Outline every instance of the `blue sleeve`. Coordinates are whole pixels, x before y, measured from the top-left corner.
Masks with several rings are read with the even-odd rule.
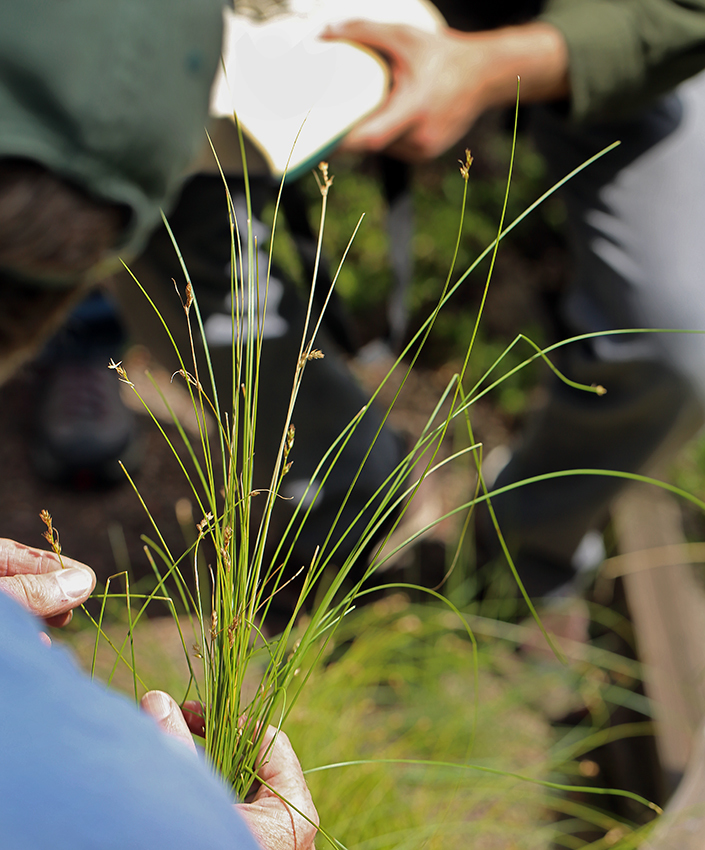
[[[61,648],[46,648],[38,638],[38,622],[0,592],[0,697],[3,703],[0,724],[0,845],[15,850],[157,850],[255,850],[258,846],[233,808],[227,789],[186,748],[161,733],[151,718],[142,715],[127,701],[88,679]]]

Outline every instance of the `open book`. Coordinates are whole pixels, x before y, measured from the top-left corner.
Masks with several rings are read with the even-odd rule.
[[[211,94],[211,114],[217,117],[236,116],[245,133],[262,152],[273,174],[280,175],[288,168],[288,174],[294,176],[313,166],[326,156],[353,126],[384,103],[389,87],[389,73],[385,61],[377,54],[348,42],[329,42],[318,37],[328,24],[356,18],[383,23],[401,23],[432,31],[442,26],[444,22],[437,9],[425,0],[240,0],[237,13],[226,8],[222,67],[215,80]]]

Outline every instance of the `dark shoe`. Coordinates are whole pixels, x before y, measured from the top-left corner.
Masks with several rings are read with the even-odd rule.
[[[31,459],[36,473],[44,479],[80,489],[116,484],[126,479],[118,461],[122,461],[129,471],[134,471],[141,457],[134,414],[123,405],[117,375],[108,369],[107,362],[91,360],[61,360],[40,370],[40,393],[37,403]]]
[[[46,347],[37,365],[37,388],[32,436],[31,460],[36,473],[42,478],[79,489],[86,489],[123,482],[125,477],[118,460],[133,472],[140,459],[137,425],[134,415],[122,402],[118,376],[107,367],[111,359],[119,359],[125,340],[122,324],[109,297],[97,289],[79,304],[61,330]]]

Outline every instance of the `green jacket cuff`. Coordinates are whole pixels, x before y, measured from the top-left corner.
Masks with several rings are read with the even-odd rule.
[[[556,27],[564,35],[569,51],[571,94],[571,118],[577,122],[610,116],[616,91],[622,100],[629,92],[637,92],[643,84],[645,73],[642,48],[629,5],[601,0],[575,3],[570,0],[554,0],[546,5],[546,10],[539,19]]]

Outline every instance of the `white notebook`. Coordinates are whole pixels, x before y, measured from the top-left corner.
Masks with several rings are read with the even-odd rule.
[[[238,3],[239,12],[226,8],[222,66],[213,84],[210,109],[214,117],[232,117],[235,113],[245,133],[260,150],[274,175],[281,175],[288,166],[288,174],[295,177],[325,158],[352,127],[380,106],[386,98],[390,80],[386,63],[378,54],[348,42],[331,42],[320,39],[319,35],[328,24],[353,19],[366,19],[381,23],[402,23],[432,32],[445,24],[435,5],[423,0],[264,0]],[[260,17],[250,10],[258,4],[267,8]]]

